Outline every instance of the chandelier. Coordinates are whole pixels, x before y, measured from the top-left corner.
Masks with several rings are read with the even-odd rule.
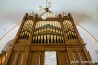
[[[46,1],[46,7],[44,8],[41,6],[38,7],[39,12],[40,11],[45,11],[40,14],[40,15],[42,19],[45,19],[51,17],[55,17],[55,13],[49,10],[50,7],[51,9],[51,2],[50,2],[47,0]]]

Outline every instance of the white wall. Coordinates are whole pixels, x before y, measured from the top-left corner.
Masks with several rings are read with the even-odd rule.
[[[0,41],[0,52],[1,52],[3,48],[6,44],[7,42],[15,38],[15,34],[16,35],[19,28],[19,26],[16,26],[16,27],[12,29],[7,33],[6,33]]]
[[[98,53],[97,55],[96,50],[98,50],[98,41],[95,40],[86,30],[79,26],[77,26],[77,28],[83,40],[86,45],[86,47],[90,54],[93,62],[97,62],[96,61],[98,62]]]

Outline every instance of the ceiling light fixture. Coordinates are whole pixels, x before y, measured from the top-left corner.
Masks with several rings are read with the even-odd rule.
[[[38,7],[39,12],[40,11],[44,10],[45,11],[40,14],[40,15],[42,19],[45,19],[51,17],[55,17],[55,16],[54,12],[50,11],[49,8],[51,8],[51,2],[50,2],[47,0],[46,1],[46,7],[44,8],[41,6]]]

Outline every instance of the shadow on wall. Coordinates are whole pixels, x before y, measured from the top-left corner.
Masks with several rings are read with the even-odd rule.
[[[95,9],[96,7],[95,12],[95,18],[98,24],[98,2],[97,2],[96,6]]]
[[[74,21],[76,25],[79,24],[79,23],[89,19],[92,19],[92,17],[90,16],[91,15],[83,12],[79,13],[81,12],[72,12],[72,15],[74,19]]]
[[[20,23],[20,19],[21,21],[25,13],[24,11],[14,11],[16,12],[11,12],[3,16],[2,17],[2,18],[7,19],[14,21],[14,23],[19,24]]]

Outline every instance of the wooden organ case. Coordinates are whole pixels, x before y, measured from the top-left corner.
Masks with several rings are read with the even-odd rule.
[[[45,65],[45,51],[55,51],[56,53],[56,55],[57,65],[92,65],[90,56],[88,52],[85,47],[85,45],[78,32],[74,23],[74,21],[70,13],[68,15],[64,16],[63,16],[60,14],[56,17],[47,18],[44,20],[41,18],[36,14],[32,16],[27,13],[26,13],[22,21],[21,25],[17,34],[12,45],[12,47],[9,51],[7,55],[6,59],[3,65]],[[89,62],[84,62],[87,61]]]

